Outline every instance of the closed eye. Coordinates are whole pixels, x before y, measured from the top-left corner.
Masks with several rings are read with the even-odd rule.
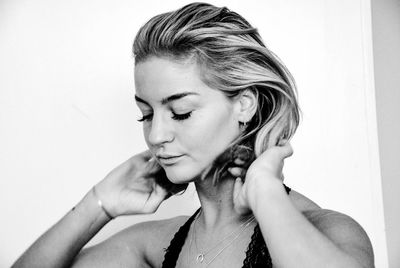
[[[183,114],[179,114],[173,113],[172,119],[173,118],[174,120],[181,121],[187,119],[191,116],[192,112],[190,112]]]
[[[143,115],[142,118],[138,119],[139,122],[150,121],[151,121],[151,120],[153,116],[153,114],[148,114],[150,115]]]
[[[190,112],[182,114],[177,114],[173,112],[172,111],[173,117],[172,115],[172,119],[179,121],[185,120],[189,118],[191,116],[192,112]],[[138,119],[139,122],[150,121],[152,120],[153,114],[148,114],[150,115],[143,115],[142,118]]]

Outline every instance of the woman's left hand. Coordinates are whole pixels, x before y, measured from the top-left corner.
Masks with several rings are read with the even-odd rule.
[[[233,201],[235,209],[239,214],[246,214],[253,209],[258,195],[265,195],[266,191],[269,187],[277,182],[282,183],[283,176],[282,171],[284,163],[284,159],[291,156],[293,153],[290,143],[285,143],[284,145],[271,147],[264,152],[251,164],[246,172],[239,166],[242,164],[239,159],[234,163],[238,165],[229,169],[230,173],[237,178],[235,182],[233,194]],[[243,182],[241,177],[244,173],[246,174]]]

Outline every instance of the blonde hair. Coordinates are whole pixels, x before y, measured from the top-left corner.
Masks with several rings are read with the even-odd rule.
[[[300,114],[298,104],[296,86],[293,78],[283,63],[264,44],[257,30],[250,25],[243,17],[225,7],[220,8],[206,3],[191,3],[175,11],[158,15],[149,20],[139,31],[135,39],[133,49],[136,64],[151,56],[168,57],[178,60],[187,59],[193,57],[202,68],[203,81],[210,87],[221,90],[230,98],[237,96],[245,90],[251,90],[258,97],[258,104],[257,113],[249,122],[242,139],[251,138],[254,148],[255,156],[259,155],[269,147],[279,144],[283,140],[289,140],[293,135],[299,123]]]

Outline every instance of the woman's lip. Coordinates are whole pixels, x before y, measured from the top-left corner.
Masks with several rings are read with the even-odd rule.
[[[174,156],[168,156],[164,155],[166,156],[157,156],[158,161],[163,164],[167,165],[171,165],[174,164],[180,160],[180,158],[184,155]]]
[[[176,156],[170,155],[160,155],[156,156],[159,158],[166,159],[178,157],[181,155]]]

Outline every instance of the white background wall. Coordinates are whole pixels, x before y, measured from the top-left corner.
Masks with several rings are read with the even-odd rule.
[[[400,73],[400,0],[372,0],[373,39],[374,60],[375,74],[376,96],[378,123],[378,128],[380,156],[384,202],[385,221],[389,264],[390,267],[400,267],[400,197],[399,193],[400,185],[400,167],[399,162],[400,140]]]
[[[89,189],[119,163],[145,148],[140,125],[136,120],[140,114],[134,103],[133,64],[131,53],[132,41],[140,25],[153,15],[180,7],[189,1],[143,1],[123,0],[119,1],[95,0],[46,1],[2,0],[0,4],[0,235],[0,267],[7,267],[42,233],[73,207]],[[234,1],[212,1],[215,5],[226,5],[244,16],[259,29],[266,43],[287,65],[297,80],[303,120],[293,141],[295,155],[286,163],[285,178],[288,185],[308,196],[322,206],[349,214],[365,228],[374,245],[377,267],[387,267],[386,244],[384,229],[379,162],[377,150],[374,89],[371,82],[372,52],[370,34],[369,1],[307,0]],[[175,215],[192,213],[198,204],[194,191],[190,189],[182,196],[167,201],[154,216],[122,217],[107,225],[95,239],[95,243],[130,224],[147,219],[171,217]]]

